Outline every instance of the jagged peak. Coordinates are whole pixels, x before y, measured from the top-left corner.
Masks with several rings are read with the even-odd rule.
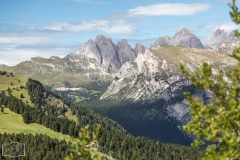
[[[118,44],[128,44],[128,41],[126,39],[122,39],[119,43],[118,41]]]
[[[163,38],[165,39],[166,38],[171,39],[169,38],[172,38],[167,35],[166,34]]]
[[[213,34],[214,36],[221,35],[226,35],[227,37],[227,32],[226,32],[222,29],[219,28],[218,30],[217,28]]]
[[[96,43],[91,39],[90,39],[86,42],[85,43],[85,44],[92,43]]]
[[[144,46],[144,45],[140,43],[137,43],[136,42],[135,47],[140,46]]]
[[[184,28],[180,29],[175,35],[187,35],[192,34],[188,29]]]
[[[111,38],[106,38],[106,37],[102,35],[98,35],[95,40],[96,43],[100,41],[108,41],[108,40],[112,41]]]

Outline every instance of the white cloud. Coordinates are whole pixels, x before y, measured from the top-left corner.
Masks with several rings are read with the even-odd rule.
[[[214,31],[218,29],[222,29],[227,32],[229,33],[234,30],[239,29],[240,29],[240,27],[234,23],[232,22],[228,22],[230,23],[226,23],[216,26],[214,29]]]
[[[42,29],[58,31],[66,31],[75,32],[94,31],[102,31],[107,34],[132,34],[137,29],[134,25],[127,23],[124,21],[116,21],[98,20],[95,20],[91,21],[86,21],[75,23],[57,23],[47,26],[43,27]]]
[[[6,36],[2,37],[1,35],[0,40],[0,44],[32,44],[41,43],[45,43],[49,41],[49,39],[44,37],[26,36],[22,37],[21,35],[16,35],[14,36]]]
[[[140,6],[136,8],[132,9],[128,11],[131,16],[156,16],[167,15],[174,16],[189,15],[193,15],[199,12],[203,12],[208,10],[212,7],[209,4],[203,3],[188,4],[178,3],[166,3],[164,4],[158,4],[146,6]]]
[[[56,56],[63,57],[67,55],[69,53],[77,50],[77,46],[54,46],[43,46],[39,47],[33,46],[22,47],[17,45],[0,45],[0,55],[1,59],[0,60],[0,64],[4,64],[9,66],[13,66],[23,61],[29,60],[33,57],[37,57],[40,56],[46,58],[48,58],[52,56]]]

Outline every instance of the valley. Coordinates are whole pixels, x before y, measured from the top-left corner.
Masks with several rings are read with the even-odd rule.
[[[71,53],[63,58],[53,56],[48,59],[39,57],[33,58],[29,61],[22,62],[12,68],[1,64],[0,69],[4,69],[26,78],[33,78],[43,83],[46,88],[59,94],[67,100],[88,108],[104,116],[106,116],[116,121],[126,129],[131,134],[135,136],[143,136],[167,143],[176,143],[189,146],[193,138],[185,134],[182,128],[191,118],[188,107],[188,105],[184,99],[183,93],[189,91],[196,97],[202,99],[204,103],[210,103],[211,95],[205,91],[201,90],[196,90],[186,77],[182,75],[179,65],[184,64],[189,68],[190,72],[194,72],[204,62],[209,63],[213,68],[213,72],[216,74],[221,70],[233,69],[236,65],[236,61],[228,56],[229,54],[237,44],[238,39],[231,37],[232,33],[228,35],[222,30],[218,30],[210,36],[207,42],[207,47],[204,47],[199,39],[185,28],[183,28],[176,33],[172,38],[167,36],[161,37],[148,49],[141,44],[137,43],[133,50],[126,40],[123,40],[114,45],[110,38],[100,35],[96,37],[95,41],[89,40],[77,49],[77,53]],[[31,102],[27,95],[26,90],[22,89],[23,95],[26,95],[24,101]],[[13,90],[12,94],[17,97],[20,92]],[[71,117],[70,110],[65,114]],[[221,42],[215,42],[221,37]],[[76,117],[70,118],[76,121]],[[211,45],[216,47],[211,48]]]

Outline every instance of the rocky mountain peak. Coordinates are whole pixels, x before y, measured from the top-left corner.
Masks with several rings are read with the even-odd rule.
[[[217,50],[218,47],[221,46],[224,42],[228,41],[232,42],[230,41],[236,41],[233,39],[235,38],[229,35],[229,37],[227,33],[228,32],[223,31],[225,30],[217,29],[213,34],[208,37],[206,43],[206,47],[210,49]]]
[[[82,59],[90,58],[98,60],[96,61],[100,63],[101,63],[102,56],[101,55],[95,42],[91,39],[89,40],[88,41],[83,44],[85,45],[83,45],[78,48],[77,54],[81,56]]]
[[[106,38],[106,37],[102,35],[97,35],[94,42],[92,39],[91,39],[86,42],[81,46],[79,46],[77,53],[78,54],[70,54],[64,58],[74,62],[78,62],[83,60],[87,60],[89,64],[89,67],[93,69],[102,69],[105,71],[110,71],[117,72],[124,63],[128,61],[134,61],[139,52],[145,52],[145,47],[140,44],[136,44],[137,48],[134,51],[128,43],[126,39],[122,39],[121,41],[117,43],[117,45],[112,42],[111,38]]]
[[[204,47],[199,38],[198,38],[194,35],[188,30],[185,28],[183,28],[180,30],[171,38],[169,36],[159,37],[151,47],[157,48],[159,44],[160,45],[178,45],[193,48],[204,48]]]
[[[136,57],[139,53],[145,53],[146,49],[146,47],[140,43],[137,43],[134,48],[135,53]]]
[[[183,28],[179,30],[174,36],[183,36],[192,35],[192,33],[188,30],[185,28]]]
[[[101,35],[97,35],[95,39],[95,43],[98,43],[100,41],[107,41],[107,38],[105,36]],[[109,38],[108,37],[108,39],[109,39]]]
[[[183,28],[177,32],[170,41],[169,45],[177,45],[193,48],[204,48],[204,47],[199,38],[198,38],[194,35],[188,30],[185,28]]]
[[[171,39],[169,36],[165,35],[163,38],[163,39],[166,44],[170,44],[169,43]]]
[[[155,48],[156,48],[160,45],[168,45],[171,39],[169,36],[167,36],[161,37],[161,36],[156,40],[158,41],[154,41],[156,42],[151,46]]]
[[[127,40],[123,39],[122,41],[118,42],[117,47],[117,52],[122,66],[125,62],[130,61],[134,61],[134,60],[136,57],[136,55],[134,51],[128,43]]]

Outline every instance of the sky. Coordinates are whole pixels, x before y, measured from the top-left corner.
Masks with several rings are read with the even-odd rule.
[[[229,15],[230,9],[228,5],[232,0],[0,0],[0,64],[12,66],[37,56],[48,58],[52,56],[64,57],[70,53],[76,53],[79,46],[83,45],[87,40],[91,39],[95,40],[97,35],[103,35],[108,38],[111,38],[115,44],[125,38],[133,48],[136,43],[141,43],[147,47],[149,47],[161,36],[167,35],[171,37],[179,30],[184,27],[186,28],[200,39],[204,45],[208,36],[209,36],[218,28],[223,29],[229,33],[235,29],[239,29],[239,27],[233,23]],[[240,5],[238,1],[236,5]]]

